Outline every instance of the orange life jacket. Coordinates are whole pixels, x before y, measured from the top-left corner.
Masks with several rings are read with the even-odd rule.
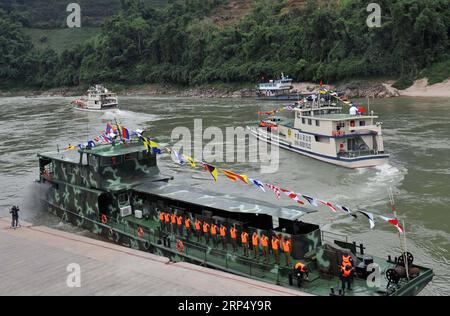
[[[342,263],[344,263],[352,265],[351,260],[351,256],[349,255],[345,256],[347,255],[342,255]]]
[[[204,233],[208,233],[209,231],[210,225],[206,222],[204,222],[203,227],[203,231]]]
[[[183,220],[182,216],[179,216],[177,219],[177,225],[180,226],[182,225],[182,220]]]
[[[217,233],[217,227],[214,223],[211,227],[211,233],[214,237]]]
[[[225,237],[226,235],[226,228],[225,226],[221,226],[220,229],[220,235],[221,237]]]
[[[352,271],[352,267],[351,264],[344,264],[344,262],[341,266],[341,272],[343,277],[346,278],[350,276]]]
[[[282,242],[282,247],[284,252],[286,253],[290,253],[291,249],[291,244],[290,240],[286,240]]]
[[[191,224],[191,220],[188,218],[186,218],[185,221],[185,226],[188,230],[190,228]]]
[[[306,271],[305,269],[305,265],[303,263],[300,262],[296,263],[296,264],[294,268],[299,271],[301,272],[305,272]]]
[[[252,245],[254,246],[258,246],[259,244],[259,237],[257,233],[254,233],[252,236]]]
[[[169,213],[165,213],[164,216],[166,224],[167,223],[171,222],[170,221],[170,214]]]
[[[196,220],[195,225],[195,229],[198,231],[202,230],[201,229],[201,222],[198,220]]]
[[[176,220],[177,218],[175,214],[172,214],[171,217],[171,222],[172,224],[176,224]]]
[[[352,265],[351,256],[349,255],[343,255],[342,257],[342,261],[340,269],[342,274],[342,276],[346,278],[350,276],[352,271]]]
[[[263,235],[261,238],[261,241],[262,247],[268,247],[268,245],[269,241],[267,236]]]
[[[230,234],[232,239],[236,239],[237,237],[237,230],[233,227],[232,229],[231,227]]]
[[[271,241],[272,249],[274,250],[278,250],[279,246],[279,242],[278,239],[274,238],[273,237]]]
[[[159,220],[162,222],[163,222],[165,217],[165,213],[163,212],[161,212],[159,216]]]
[[[241,240],[243,244],[247,244],[248,242],[248,233],[244,232],[242,232],[241,235]]]

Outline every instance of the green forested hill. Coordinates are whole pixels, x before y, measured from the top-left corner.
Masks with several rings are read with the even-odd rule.
[[[32,28],[62,28],[66,26],[66,19],[68,14],[66,10],[67,5],[72,2],[80,4],[82,15],[82,24],[85,26],[99,26],[105,18],[114,15],[120,10],[121,4],[121,0],[78,0],[74,1],[60,0],[0,0],[0,8],[7,12],[13,11],[23,18],[24,26]],[[166,0],[141,0],[148,5],[157,7],[168,2]]]
[[[36,51],[21,33],[17,17],[0,13],[0,22],[8,26],[0,29],[0,50],[21,45],[16,54],[4,56],[0,55],[0,80],[3,85],[11,85],[18,81],[26,84],[47,87],[104,81],[128,84],[159,82],[188,85],[219,82],[255,82],[263,76],[269,77],[283,72],[292,76],[297,80],[315,80],[334,81],[365,77],[391,77],[400,79],[399,84],[405,85],[413,79],[425,74],[436,81],[449,76],[450,46],[450,2],[446,0],[378,0],[382,10],[382,27],[369,29],[366,24],[368,1],[358,0],[333,1],[249,0],[244,13],[232,23],[224,25],[217,22],[216,14],[239,0],[170,0],[166,6],[159,7],[137,0],[121,0],[122,9],[103,23],[100,34],[87,42],[58,54],[51,50]],[[21,64],[8,63],[8,58],[29,63],[29,67],[24,70]]]

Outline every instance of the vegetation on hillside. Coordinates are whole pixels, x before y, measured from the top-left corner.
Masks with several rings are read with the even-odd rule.
[[[446,0],[377,0],[382,9],[382,27],[370,28],[366,25],[368,1],[356,0],[341,1],[337,4],[316,6],[315,1],[309,1],[300,9],[287,5],[293,1],[279,0],[254,0],[248,13],[236,23],[223,27],[215,24],[212,15],[219,6],[226,4],[228,0],[172,0],[165,7],[156,8],[138,0],[121,0],[122,10],[103,23],[100,35],[82,45],[58,54],[50,50],[35,52],[18,27],[18,19],[0,13],[0,22],[9,26],[0,30],[0,46],[7,45],[13,46],[17,54],[10,54],[9,58],[30,63],[33,76],[29,77],[29,71],[21,68],[23,63],[16,64],[3,61],[4,56],[0,57],[0,81],[13,83],[13,79],[26,78],[26,83],[44,87],[106,81],[127,84],[159,82],[188,85],[221,82],[253,82],[285,72],[297,80],[334,81],[359,77],[397,77],[402,84],[425,74],[432,75],[437,80],[445,76],[443,69],[450,59],[450,3]]]

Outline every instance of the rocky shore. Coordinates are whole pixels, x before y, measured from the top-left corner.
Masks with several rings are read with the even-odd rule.
[[[323,85],[330,89],[343,92],[350,98],[363,98],[367,97],[384,98],[403,96],[426,97],[450,97],[450,79],[438,84],[428,86],[426,78],[417,81],[410,88],[403,90],[398,90],[391,86],[395,81],[383,80],[358,80],[347,82],[339,83],[335,85]],[[168,85],[154,84],[149,84],[133,86],[111,85],[106,84],[110,89],[116,92],[121,96],[142,95],[160,97],[208,98],[253,98],[256,94],[256,89],[250,85],[238,87],[237,86],[209,85],[194,87],[184,87]],[[34,90],[0,91],[0,96],[55,97],[73,97],[85,94],[86,87],[80,87],[56,88],[48,90]],[[317,83],[308,82],[294,83],[294,91],[303,94],[308,94],[317,92],[320,87]]]

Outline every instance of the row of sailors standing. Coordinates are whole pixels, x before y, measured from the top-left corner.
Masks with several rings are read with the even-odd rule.
[[[222,249],[228,251],[228,242],[231,242],[233,253],[237,253],[238,244],[241,244],[244,256],[249,257],[252,249],[254,259],[259,260],[260,256],[260,248],[261,248],[265,263],[269,263],[270,259],[270,253],[271,251],[276,264],[280,265],[280,252],[284,254],[286,266],[290,266],[291,262],[292,243],[290,239],[286,239],[281,235],[274,235],[270,238],[263,233],[261,236],[255,231],[250,238],[248,231],[243,230],[240,234],[234,226],[229,229],[223,224],[219,226],[214,223],[209,223],[196,218],[194,224],[189,217],[178,216],[173,213],[160,212],[159,219],[162,230],[168,232],[182,236],[185,234],[188,241],[194,231],[197,238],[197,242],[204,240],[208,246],[211,239],[214,247],[218,247],[220,242],[222,245]]]

